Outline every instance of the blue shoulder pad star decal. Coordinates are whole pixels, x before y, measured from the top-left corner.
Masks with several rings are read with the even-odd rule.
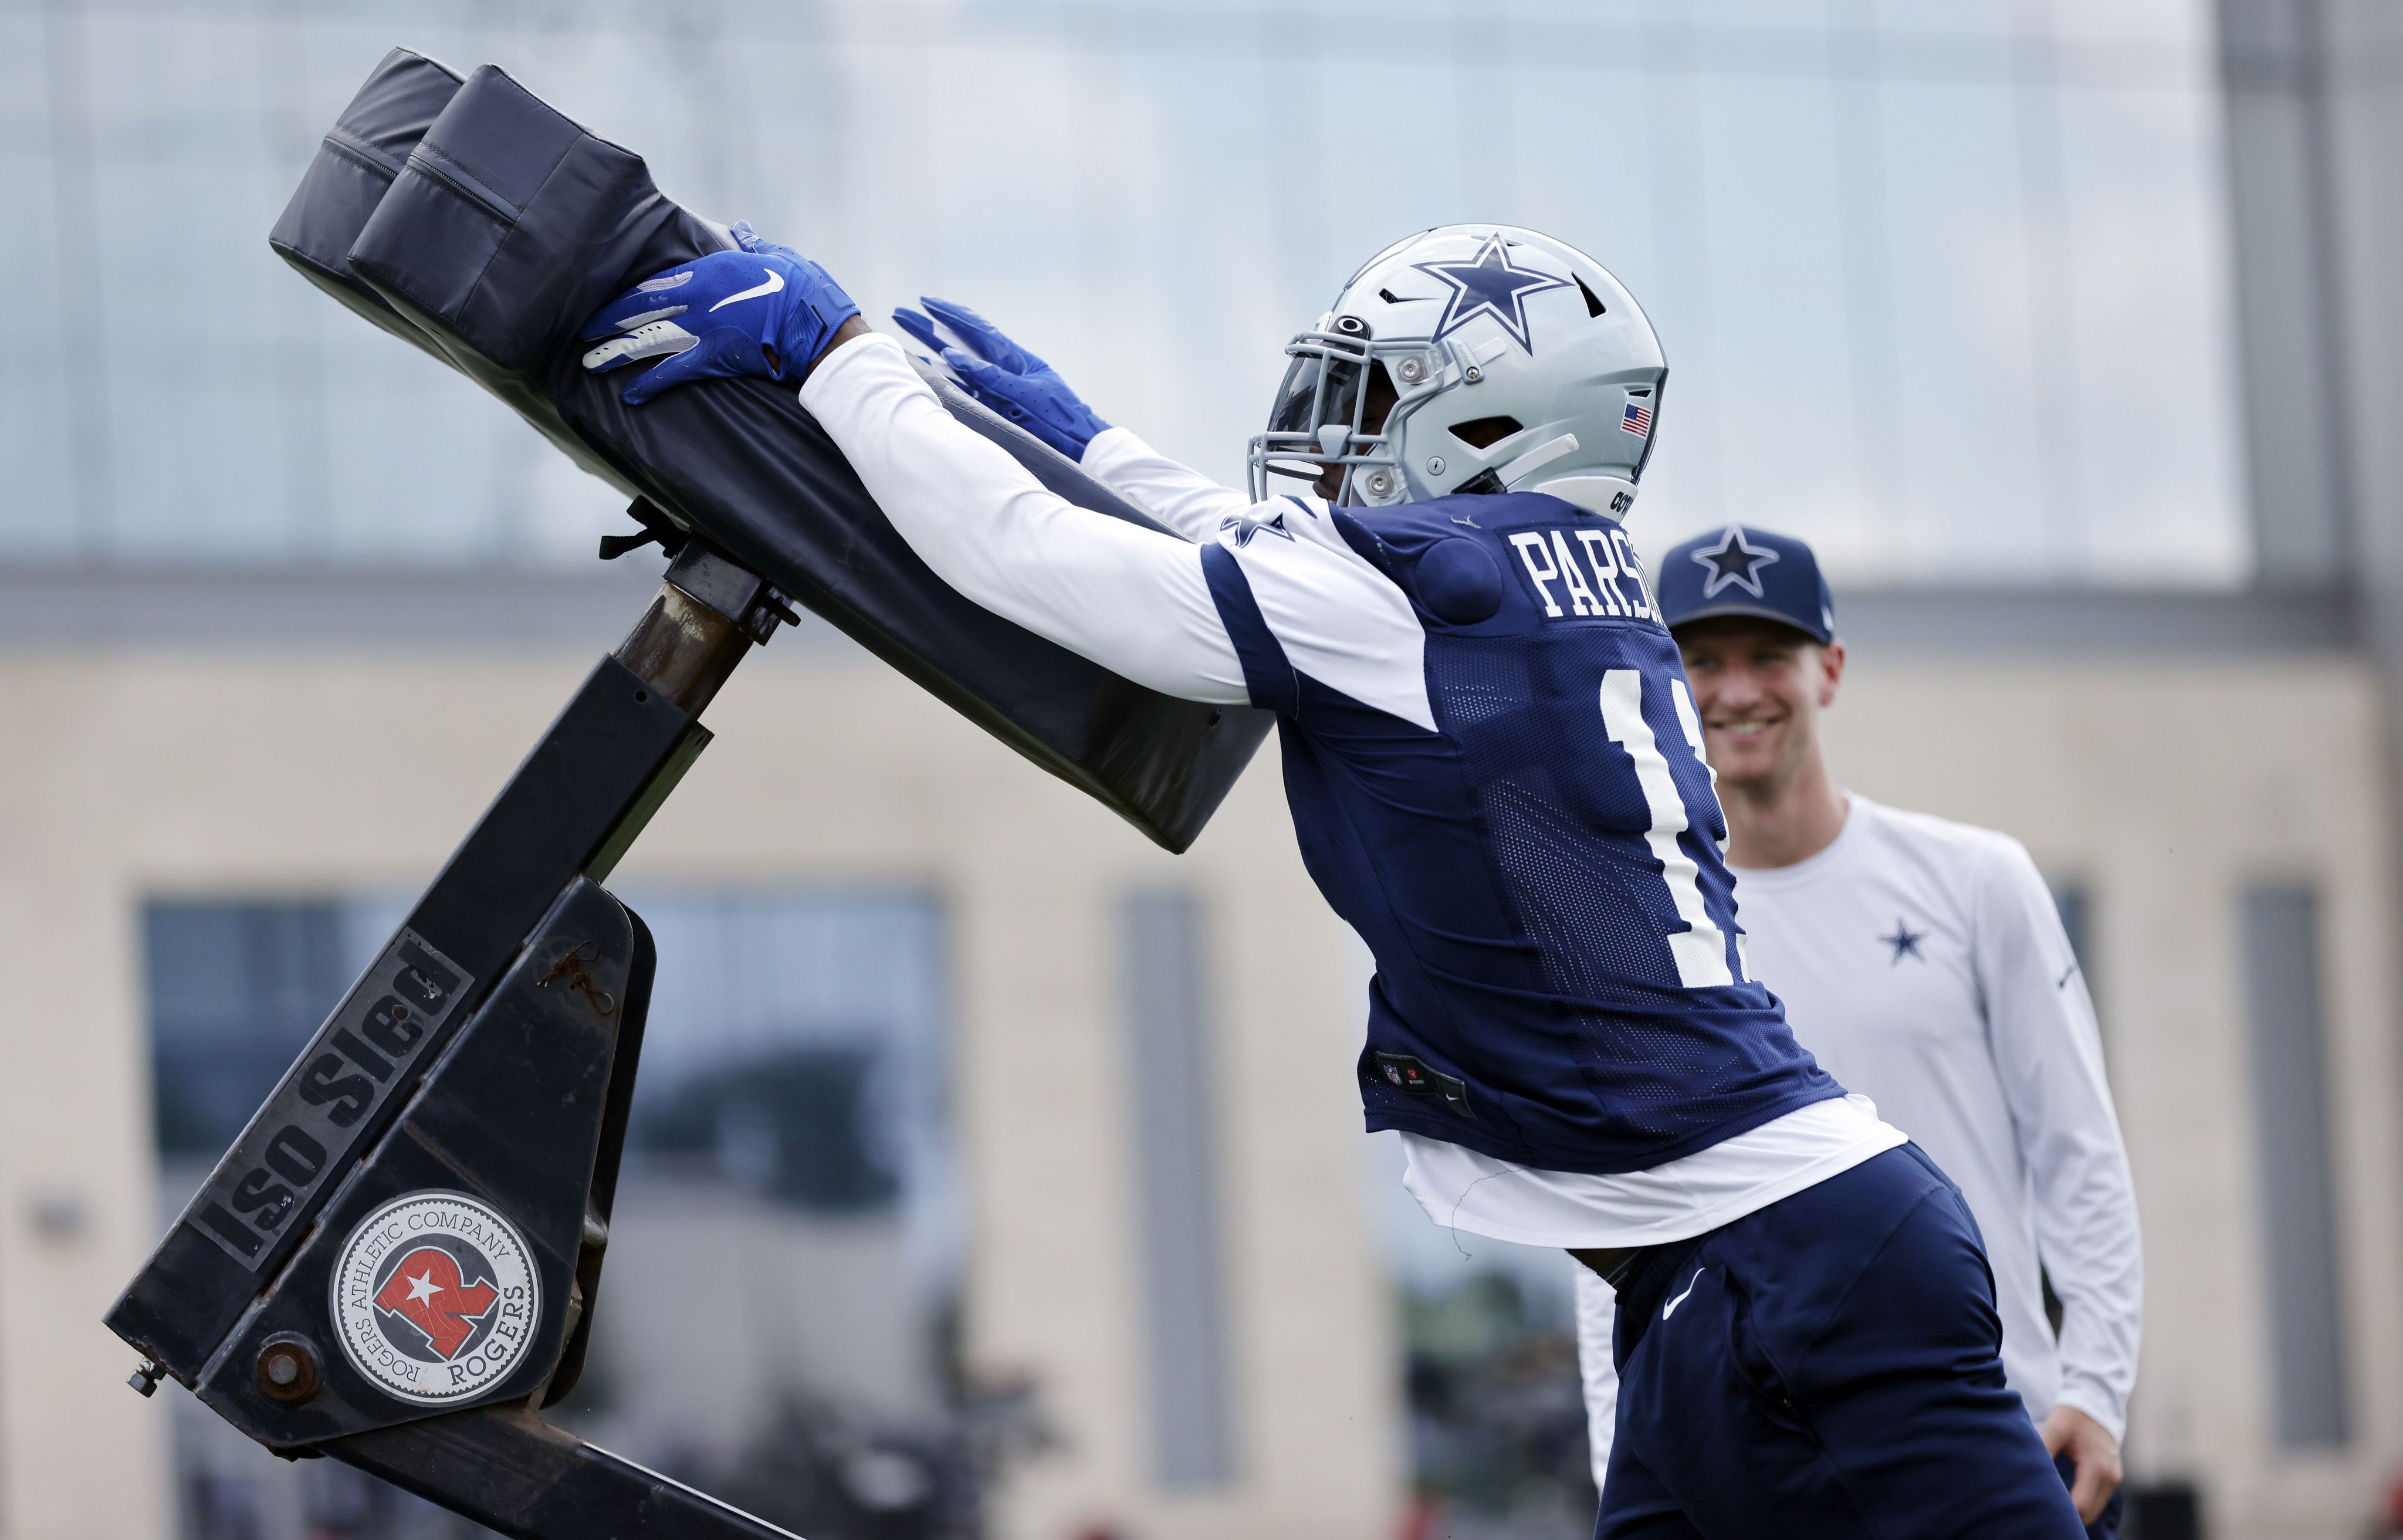
[[[1765,593],[1757,574],[1759,568],[1781,560],[1776,550],[1748,547],[1739,527],[1729,526],[1717,548],[1693,551],[1692,561],[1711,570],[1702,597],[1709,600],[1729,586],[1740,587],[1757,599]]]
[[[1437,342],[1479,315],[1490,315],[1530,355],[1532,348],[1522,300],[1531,294],[1570,286],[1570,280],[1512,267],[1506,243],[1497,235],[1488,238],[1474,261],[1465,263],[1419,263],[1412,266],[1450,285],[1452,291],[1432,337]]]
[[[1247,547],[1255,536],[1266,533],[1289,540],[1295,538],[1285,527],[1285,514],[1281,511],[1272,518],[1265,520],[1254,520],[1232,516],[1223,518],[1221,531],[1235,531],[1234,543],[1238,548]]]

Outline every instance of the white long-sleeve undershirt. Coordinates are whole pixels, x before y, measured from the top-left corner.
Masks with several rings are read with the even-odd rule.
[[[1047,489],[1004,450],[959,424],[910,367],[898,344],[878,333],[839,347],[820,363],[800,388],[799,401],[825,426],[894,526],[942,580],[970,600],[1129,679],[1173,696],[1215,704],[1248,701],[1241,662],[1209,592],[1197,545],[1072,505]]]
[[[1242,517],[1252,505],[1248,497],[1159,453],[1127,428],[1113,427],[1097,436],[1087,447],[1079,464],[1085,471],[1135,503],[1187,539],[1197,543],[1215,540],[1227,519]]]
[[[826,428],[897,531],[945,582],[974,602],[1128,678],[1179,698],[1215,703],[1250,702],[1241,661],[1208,587],[1198,542],[1215,543],[1233,556],[1258,612],[1291,668],[1343,694],[1432,731],[1435,723],[1424,671],[1424,633],[1406,595],[1341,538],[1327,504],[1296,496],[1257,504],[1157,453],[1123,429],[1108,430],[1089,446],[1082,467],[1177,531],[1167,534],[1079,507],[1054,494],[1004,451],[955,421],[890,339],[872,333],[829,354],[800,389],[799,399]]]

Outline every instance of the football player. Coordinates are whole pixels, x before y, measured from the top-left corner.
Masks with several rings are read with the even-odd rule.
[[[655,275],[603,309],[586,329],[594,370],[663,357],[626,389],[629,402],[709,376],[752,374],[793,383],[904,538],[946,583],[1018,624],[1163,693],[1277,713],[1288,803],[1309,872],[1377,960],[1358,1078],[1369,1129],[1400,1131],[1411,1192],[1438,1222],[1511,1241],[1568,1248],[1616,1287],[1621,1399],[1599,1536],[2078,1536],[2083,1526],[2001,1367],[1994,1300],[1975,1221],[1943,1172],[1812,1061],[1743,962],[1701,723],[1678,656],[1622,526],[1653,444],[1667,369],[1645,314],[1604,268],[1558,240],[1505,226],[1449,226],[1399,241],[1360,268],[1317,324],[1296,336],[1267,430],[1251,440],[1249,492],[1224,489],[1099,419],[1046,364],[966,309],[936,301],[896,318],[982,399],[1170,526],[1153,531],[1073,506],[944,409],[896,340],[872,332],[816,264],[739,228],[740,246]]]

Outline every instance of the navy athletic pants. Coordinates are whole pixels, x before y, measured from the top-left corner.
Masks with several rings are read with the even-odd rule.
[[[2083,1540],[2085,1530],[2020,1397],[2006,1387],[1999,1353],[2001,1329],[1980,1236],[1959,1190],[1915,1145],[1906,1145],[1691,1242],[1655,1248],[1621,1283],[1614,1349],[1622,1384],[1596,1540]]]

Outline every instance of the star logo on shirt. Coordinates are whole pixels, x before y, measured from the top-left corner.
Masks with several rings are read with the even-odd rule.
[[[1264,520],[1229,516],[1222,520],[1221,531],[1234,531],[1233,543],[1240,548],[1247,547],[1256,536],[1264,533],[1289,540],[1295,538],[1285,525],[1285,514],[1281,511],[1271,518]]]
[[[1897,964],[1906,955],[1925,962],[1925,957],[1919,945],[1926,938],[1926,933],[1912,932],[1905,921],[1898,917],[1894,933],[1877,937],[1880,941],[1893,949],[1892,964]]]
[[[1532,346],[1522,300],[1532,294],[1571,286],[1568,280],[1511,266],[1508,247],[1498,234],[1488,238],[1473,261],[1423,263],[1412,266],[1448,284],[1452,289],[1432,337],[1437,342],[1481,314],[1491,316],[1521,349],[1532,355]]]
[[[1764,597],[1764,590],[1758,576],[1758,569],[1782,560],[1776,550],[1749,547],[1740,527],[1729,526],[1717,548],[1693,551],[1691,560],[1710,570],[1703,595],[1705,600],[1715,597],[1722,590],[1731,586],[1740,587],[1756,598]]]

